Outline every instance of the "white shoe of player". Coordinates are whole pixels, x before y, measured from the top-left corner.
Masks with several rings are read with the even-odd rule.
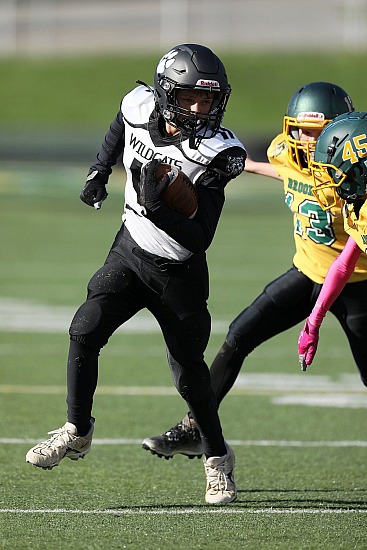
[[[83,437],[77,435],[77,430],[74,424],[67,422],[62,428],[48,432],[52,437],[45,441],[38,444],[27,452],[26,456],[26,462],[38,467],[45,469],[51,469],[59,464],[62,459],[67,457],[74,461],[84,457],[90,450],[94,428],[94,418],[92,418],[89,432]]]
[[[204,464],[207,481],[206,492],[205,499],[207,503],[214,504],[223,504],[233,502],[237,496],[236,486],[234,480],[233,472],[235,465],[235,456],[233,450],[226,443],[227,454],[221,457],[211,457],[204,460]]]

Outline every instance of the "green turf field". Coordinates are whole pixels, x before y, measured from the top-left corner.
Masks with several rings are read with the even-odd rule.
[[[1,250],[0,285],[0,483],[0,549],[123,549],[306,549],[367,549],[367,480],[366,396],[355,369],[344,335],[330,314],[324,323],[317,359],[307,373],[299,372],[296,343],[300,327],[274,338],[253,353],[220,410],[225,436],[232,444],[237,457],[236,478],[239,492],[237,503],[213,509],[204,502],[205,479],[202,461],[177,457],[169,462],[150,455],[140,447],[142,438],[168,430],[186,411],[185,405],[174,389],[166,363],[162,339],[153,319],[145,313],[124,330],[115,334],[101,356],[100,377],[94,411],[96,418],[95,440],[87,459],[74,462],[67,460],[50,472],[36,469],[25,463],[25,453],[37,441],[45,439],[47,431],[61,426],[65,420],[65,364],[68,342],[67,327],[74,310],[84,298],[87,280],[103,261],[119,223],[122,201],[123,173],[115,172],[110,183],[110,196],[98,213],[77,199],[87,166],[62,167],[41,163],[25,166],[3,165],[0,174],[0,228]],[[260,292],[265,284],[290,266],[292,253],[291,219],[283,200],[280,182],[245,175],[229,185],[225,210],[215,240],[209,252],[213,330],[206,357],[210,363],[224,337],[228,323]]]

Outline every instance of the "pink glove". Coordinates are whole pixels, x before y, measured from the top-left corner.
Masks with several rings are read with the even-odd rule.
[[[300,333],[298,341],[298,352],[302,370],[305,371],[312,362],[316,353],[319,337],[319,329],[327,312],[335,300],[340,294],[353,272],[362,251],[353,239],[350,236],[343,250],[330,266],[314,308],[306,320],[304,327]]]
[[[301,365],[301,370],[305,372],[307,368],[312,362],[316,353],[319,339],[319,328],[311,324],[307,318],[305,324],[299,335],[298,343],[298,347],[299,361]]]

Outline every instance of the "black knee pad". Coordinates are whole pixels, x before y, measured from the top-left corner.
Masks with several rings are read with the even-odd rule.
[[[114,294],[122,291],[127,287],[131,280],[131,271],[119,261],[113,261],[107,263],[95,273],[89,282],[88,287],[88,296],[95,294]]]
[[[69,329],[69,333],[70,337],[74,339],[78,339],[89,334],[93,332],[98,325],[101,319],[102,313],[101,307],[98,302],[92,301],[87,301],[81,305],[74,316]]]
[[[256,332],[258,326],[261,322],[262,318],[262,314],[258,308],[258,303],[254,303],[238,315],[231,323],[226,337],[226,341],[228,345],[235,350],[239,348],[241,343],[249,339],[249,336]]]

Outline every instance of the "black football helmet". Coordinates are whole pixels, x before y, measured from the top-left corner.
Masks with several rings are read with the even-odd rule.
[[[224,66],[220,59],[207,47],[196,44],[183,44],[175,47],[162,57],[157,66],[154,77],[154,92],[157,109],[166,122],[180,130],[185,137],[190,137],[190,148],[197,148],[202,140],[213,137],[218,131],[222,120],[231,91]],[[176,93],[177,89],[186,89],[203,90],[214,92],[214,100],[209,113],[205,115],[194,113],[187,109],[180,108],[176,99]]]
[[[299,139],[300,129],[320,129],[320,131],[333,119],[340,114],[354,111],[353,103],[346,91],[334,84],[326,82],[312,82],[301,87],[293,94],[288,104],[287,113],[284,117],[283,128],[284,136],[288,146],[288,157],[289,163],[303,172],[310,173],[309,164],[314,152],[315,142],[309,141],[302,141]]]
[[[310,166],[314,182],[313,192],[322,208],[327,210],[334,206],[340,198],[349,203],[367,199],[367,112],[354,112],[341,115],[333,120],[321,133],[316,143],[315,152],[315,157]],[[332,189],[331,197],[324,193],[324,189]]]

